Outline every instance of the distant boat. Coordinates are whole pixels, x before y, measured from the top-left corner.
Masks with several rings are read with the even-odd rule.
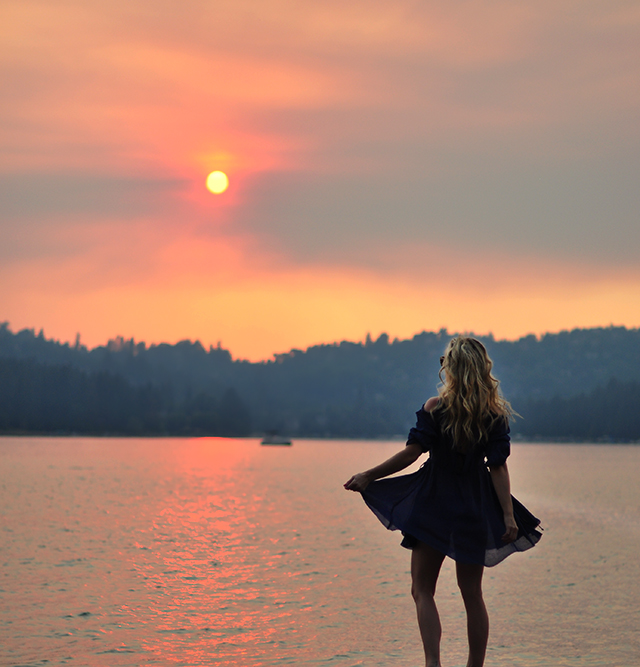
[[[261,445],[272,445],[291,446],[293,441],[285,437],[278,435],[275,433],[269,433],[265,435],[261,442]]]

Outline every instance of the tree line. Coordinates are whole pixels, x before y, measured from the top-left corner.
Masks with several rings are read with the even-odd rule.
[[[413,413],[437,388],[440,355],[452,334],[446,331],[423,332],[407,340],[390,340],[386,334],[360,342],[343,341],[275,355],[271,360],[254,363],[236,359],[220,346],[205,348],[199,341],[154,345],[117,338],[90,350],[77,339],[75,344],[60,343],[30,329],[13,333],[6,322],[0,326],[0,433],[80,433],[126,435],[257,435],[271,430],[302,437],[401,437],[413,423]],[[479,337],[487,346],[505,394],[523,418],[515,421],[511,431],[522,438],[633,441],[640,440],[640,426],[636,417],[640,388],[640,330],[621,327],[606,327],[524,337],[515,341],[496,341],[491,336]]]
[[[170,388],[148,385],[136,387],[121,376],[102,371],[88,373],[74,368],[69,365],[49,366],[31,360],[5,359],[0,359],[0,433],[124,435],[169,435],[198,436],[205,435],[246,436],[251,433],[251,417],[245,405],[233,388],[229,388],[216,398],[203,392],[175,401]]]

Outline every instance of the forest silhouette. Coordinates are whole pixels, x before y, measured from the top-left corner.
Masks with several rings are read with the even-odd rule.
[[[0,326],[0,432],[7,434],[74,434],[160,436],[250,436],[274,431],[296,437],[375,438],[402,437],[413,424],[415,410],[437,390],[440,355],[452,334],[444,330],[417,334],[412,339],[391,341],[386,334],[360,343],[344,341],[276,355],[263,363],[234,360],[228,350],[186,340],[171,344],[148,345],[119,337],[91,350],[81,344],[79,336],[74,345],[45,338],[44,332],[27,329],[14,333],[6,322]],[[522,417],[512,423],[513,437],[540,440],[617,442],[640,441],[640,330],[620,327],[575,330],[509,341],[480,336],[494,361],[503,392]]]

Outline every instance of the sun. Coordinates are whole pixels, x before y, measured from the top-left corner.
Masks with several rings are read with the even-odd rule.
[[[220,194],[227,190],[229,184],[229,180],[226,174],[221,171],[212,171],[207,177],[206,182],[206,186],[209,191],[215,194]]]

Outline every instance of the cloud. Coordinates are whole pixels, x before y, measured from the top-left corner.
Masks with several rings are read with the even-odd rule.
[[[50,218],[71,220],[81,216],[98,220],[108,217],[112,218],[129,219],[156,214],[165,209],[172,198],[187,189],[186,181],[174,179],[129,178],[111,175],[44,172],[46,173],[0,174],[0,214],[3,224],[16,219],[20,220],[37,218],[44,219]]]
[[[344,249],[357,247],[364,240],[388,247],[410,241],[423,245],[429,243],[454,249],[500,249],[506,253],[537,252],[542,256],[605,263],[637,264],[637,249],[640,245],[640,227],[636,223],[640,197],[636,176],[640,164],[608,163],[565,166],[561,164],[484,163],[478,155],[474,161],[467,155],[466,163],[455,169],[443,160],[441,174],[436,169],[394,171],[365,175],[294,173],[265,174],[256,177],[240,219],[248,229],[264,238],[269,245],[283,248],[298,260],[345,257]]]

